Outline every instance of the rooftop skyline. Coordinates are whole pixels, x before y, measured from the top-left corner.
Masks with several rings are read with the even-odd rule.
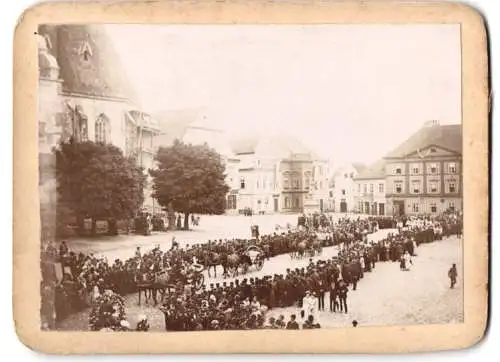
[[[441,124],[461,124],[461,87],[460,26],[452,25],[354,25],[288,26],[194,26],[105,25],[144,110],[153,114],[164,110],[202,108],[207,112],[206,125],[224,130],[233,138],[249,134],[284,134],[298,138],[315,152],[339,165],[355,162],[373,163],[402,142],[429,120],[439,120]]]

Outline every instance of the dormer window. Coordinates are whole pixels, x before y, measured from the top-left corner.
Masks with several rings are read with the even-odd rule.
[[[80,49],[80,54],[82,57],[84,61],[89,61],[93,54],[92,50],[88,41],[84,41]]]

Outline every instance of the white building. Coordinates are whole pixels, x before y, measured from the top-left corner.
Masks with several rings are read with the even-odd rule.
[[[355,193],[355,182],[354,180],[367,166],[357,163],[341,166],[336,170],[331,179],[330,198],[332,201],[332,211],[343,213],[350,212],[354,212],[356,208],[354,197]]]
[[[374,215],[387,215],[386,185],[385,164],[384,160],[379,160],[358,174],[354,179],[355,184],[354,193],[354,202],[356,212]]]

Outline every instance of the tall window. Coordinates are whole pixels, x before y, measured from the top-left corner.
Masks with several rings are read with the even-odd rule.
[[[413,193],[417,193],[416,194],[420,193],[420,181],[416,180],[413,180],[412,183],[412,189]]]
[[[454,183],[449,183],[448,186],[449,193],[455,193],[456,191],[456,184]]]
[[[258,190],[260,186],[260,182],[258,179],[256,182],[256,187]]]
[[[361,193],[361,184],[358,184],[358,193]]]
[[[100,114],[95,123],[95,141],[98,143],[107,143],[110,141],[109,138],[109,120],[106,115],[102,114]]]
[[[297,208],[299,207],[299,200],[298,198],[294,198],[294,207]]]
[[[420,212],[419,211],[419,204],[417,203],[413,203],[412,206],[412,211],[416,213]]]
[[[435,193],[438,192],[438,185],[437,181],[430,181],[429,186],[429,190],[431,193]]]
[[[384,193],[384,185],[383,183],[379,183],[379,193]]]
[[[344,189],[342,189],[341,193],[342,191],[342,195],[346,195],[346,190]]]
[[[289,184],[289,180],[290,179],[286,178],[284,180],[284,189],[289,189],[290,185]]]
[[[366,195],[367,191],[367,184],[364,184],[363,187],[363,191]]]
[[[431,206],[430,208],[432,213],[436,213],[437,212],[437,208],[436,203],[432,202],[430,206]]]
[[[456,173],[456,163],[449,163],[448,166],[448,172],[451,173]]]
[[[285,197],[285,208],[290,208],[290,199],[289,197]]]
[[[373,193],[374,191],[374,185],[372,184],[370,184],[370,193]]]
[[[401,193],[402,193],[402,181],[396,181],[394,184],[394,192],[398,194]]]
[[[245,189],[245,180],[242,176],[242,178],[240,178],[240,187],[241,189]]]
[[[429,170],[431,174],[436,174],[437,172],[437,164],[434,163],[429,165]]]
[[[413,174],[419,174],[419,167],[413,167]]]

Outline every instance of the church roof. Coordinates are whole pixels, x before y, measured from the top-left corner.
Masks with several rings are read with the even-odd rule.
[[[113,43],[101,25],[90,25],[73,24],[69,25],[40,25],[38,33],[49,40],[49,51],[56,59],[60,68],[60,77],[63,81],[62,86],[63,92],[94,97],[102,97],[119,98],[137,102],[137,98],[123,68],[120,57],[114,48]]]
[[[460,124],[442,125],[434,122],[426,124],[405,141],[386,155],[385,158],[403,158],[410,154],[426,148],[433,145],[461,154],[462,152],[462,129]]]

